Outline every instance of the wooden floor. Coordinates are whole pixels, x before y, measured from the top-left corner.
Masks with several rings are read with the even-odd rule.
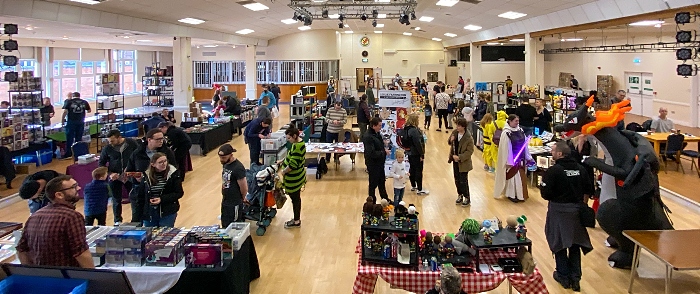
[[[261,278],[251,284],[251,293],[348,293],[352,291],[358,256],[353,252],[360,233],[361,207],[367,194],[367,181],[362,157],[358,155],[356,168],[353,170],[348,156],[343,156],[339,172],[332,169],[322,180],[310,179],[302,195],[302,228],[288,230],[283,228],[283,222],[292,218],[291,204],[286,205],[278,214],[265,236],[254,238],[261,267]],[[551,278],[555,263],[544,236],[544,224],[547,204],[535,189],[530,189],[530,198],[526,203],[514,204],[509,201],[492,197],[494,176],[480,169],[483,164],[480,152],[473,155],[475,170],[469,173],[472,207],[455,206],[456,195],[450,166],[447,162],[447,134],[434,131],[437,121],[428,133],[429,137],[424,175],[426,188],[432,192],[427,196],[419,196],[407,191],[405,201],[416,205],[420,214],[421,229],[439,232],[454,232],[466,217],[481,219],[496,216],[504,220],[508,215],[528,215],[528,235],[534,242],[533,254],[551,293],[574,293],[563,289]],[[220,164],[216,154],[204,157],[194,156],[193,163],[195,171],[188,174],[184,187],[186,193],[182,201],[176,225],[185,226],[216,224],[220,208]],[[630,271],[614,269],[607,264],[607,256],[614,251],[604,246],[606,235],[600,228],[589,230],[595,249],[583,258],[582,293],[626,293]],[[635,293],[662,293],[664,288],[664,266],[645,253],[641,259],[640,276],[635,285]],[[673,293],[700,293],[700,275],[696,272],[681,272],[673,274]],[[677,229],[699,228],[697,214],[671,201],[666,201],[673,212],[672,218]],[[25,221],[29,211],[23,201],[0,210],[0,221]],[[246,166],[249,161],[247,147],[239,136],[231,141],[239,151],[237,155]],[[392,289],[380,279],[375,293],[406,293],[405,291]],[[688,190],[698,186],[674,180],[669,171],[668,186],[688,186]],[[48,165],[58,171],[65,171],[66,161],[59,161]],[[492,293],[509,293],[505,283]],[[282,117],[288,117],[288,106],[282,106]],[[123,213],[128,218],[131,210],[126,206]],[[387,187],[391,188],[391,182],[387,182]],[[78,209],[82,212],[82,201]],[[113,219],[109,211],[108,220]]]

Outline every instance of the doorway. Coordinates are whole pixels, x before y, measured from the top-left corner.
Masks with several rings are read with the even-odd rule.
[[[630,112],[637,115],[653,118],[656,114],[653,104],[654,97],[653,78],[653,74],[644,72],[625,72],[626,89],[627,95],[631,101],[632,110]]]
[[[356,68],[356,89],[360,92],[365,92],[367,84],[368,80],[369,81],[373,82],[374,72],[373,68]]]

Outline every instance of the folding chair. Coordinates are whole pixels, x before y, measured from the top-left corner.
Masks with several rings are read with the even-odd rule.
[[[662,154],[667,157],[674,156],[674,160],[677,164],[677,172],[679,165],[684,174],[684,170],[680,160],[681,151],[683,150],[684,135],[680,134],[670,134],[667,138],[666,147]],[[667,173],[667,160],[663,160],[664,162],[664,172]]]
[[[696,159],[700,160],[700,144],[698,144],[698,149],[697,151],[691,150],[684,150],[681,152],[681,156],[685,156],[690,158],[691,162],[691,173],[694,167],[695,168],[699,178],[700,176],[700,170],[696,162]]]

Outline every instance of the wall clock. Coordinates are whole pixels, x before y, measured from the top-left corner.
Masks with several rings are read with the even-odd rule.
[[[360,45],[364,47],[365,47],[369,46],[370,42],[370,41],[369,37],[365,36],[363,36],[360,40]]]
[[[363,57],[368,57],[368,51],[365,50],[361,52],[362,56]]]

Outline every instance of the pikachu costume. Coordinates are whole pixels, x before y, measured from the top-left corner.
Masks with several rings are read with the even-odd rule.
[[[492,171],[495,169],[498,157],[498,146],[492,143],[492,139],[495,133],[497,128],[501,129],[505,126],[508,115],[503,111],[499,111],[497,114],[497,119],[492,123],[482,126],[484,141],[484,147],[482,155],[485,163]]]

